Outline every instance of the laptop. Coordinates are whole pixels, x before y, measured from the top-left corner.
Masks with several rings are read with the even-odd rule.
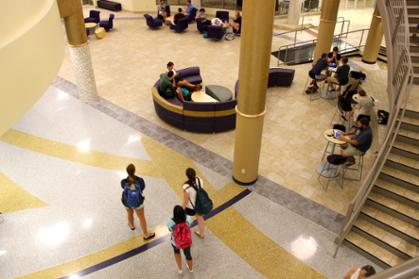
[[[339,130],[334,129],[333,132],[334,139],[335,137],[336,139],[342,136],[343,132]]]

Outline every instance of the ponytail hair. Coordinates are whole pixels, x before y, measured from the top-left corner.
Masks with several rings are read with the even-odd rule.
[[[187,183],[192,186],[195,186],[196,180],[196,173],[194,169],[192,168],[187,168],[186,171],[186,175],[188,179]]]

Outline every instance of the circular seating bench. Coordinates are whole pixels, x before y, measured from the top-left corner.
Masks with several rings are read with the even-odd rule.
[[[236,121],[236,113],[235,108],[237,104],[238,88],[238,81],[236,82],[234,99],[217,102],[190,102],[186,101],[182,103],[176,97],[167,99],[163,98],[159,92],[159,81],[158,79],[152,88],[152,96],[155,109],[158,116],[164,121],[170,125],[180,129],[192,132],[205,133],[213,133],[229,131],[235,129]],[[294,70],[290,69],[272,68],[269,72],[268,87],[281,86],[290,86],[294,76]],[[176,71],[178,75],[181,79],[185,79],[194,84],[198,84],[202,83],[199,67],[192,67]]]

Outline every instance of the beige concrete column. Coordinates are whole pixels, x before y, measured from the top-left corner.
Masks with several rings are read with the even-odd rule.
[[[298,25],[299,23],[300,18],[301,14],[301,0],[290,0],[289,5],[288,12],[287,23],[291,25]]]
[[[369,32],[367,37],[366,44],[364,48],[362,61],[369,64],[373,64],[376,63],[381,44],[383,36],[383,30],[382,19],[379,13],[378,7],[376,5],[372,18]]]
[[[233,170],[233,179],[240,184],[253,184],[257,179],[262,135],[263,123],[265,111],[265,104],[272,37],[274,9],[275,0],[258,0],[245,0],[243,4],[243,24],[241,36],[240,58],[239,71],[239,85],[238,104],[236,108],[237,115],[235,137],[235,144]]]
[[[339,5],[340,0],[323,0],[321,8],[321,16],[319,28],[317,38],[317,43],[314,55],[314,61],[321,57],[321,54],[330,51],[333,41],[334,31],[336,23]]]
[[[80,0],[57,0],[60,16],[64,19],[64,23],[70,50],[70,57],[74,71],[80,99],[84,101],[93,101],[97,99],[97,92],[96,85],[87,37],[85,27],[82,7]]]

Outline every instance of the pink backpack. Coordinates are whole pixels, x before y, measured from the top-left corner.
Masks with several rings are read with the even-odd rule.
[[[176,224],[174,232],[174,240],[177,248],[180,249],[184,249],[190,247],[192,243],[191,232],[189,225],[185,222],[177,224]]]

